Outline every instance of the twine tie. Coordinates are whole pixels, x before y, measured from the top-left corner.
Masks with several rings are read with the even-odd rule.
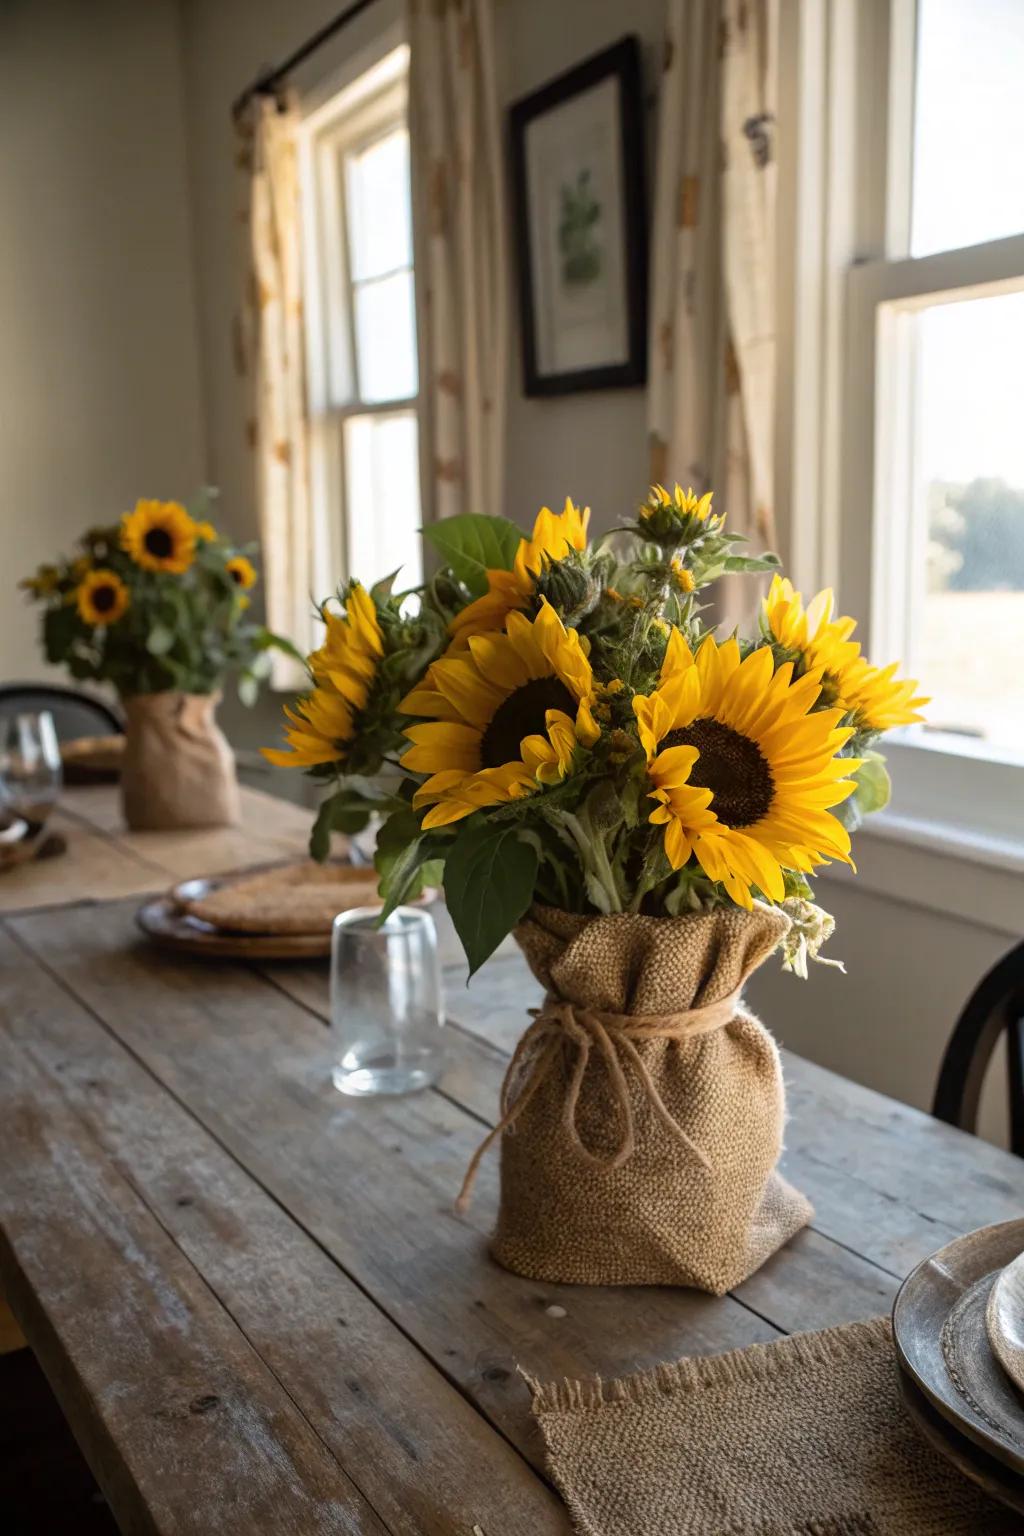
[[[479,1145],[468,1167],[455,1209],[462,1214],[468,1207],[480,1163],[494,1142],[505,1132],[512,1129],[555,1066],[567,1042],[576,1049],[562,1112],[562,1124],[568,1140],[584,1163],[601,1172],[611,1172],[627,1162],[636,1148],[635,1114],[623,1062],[630,1064],[656,1117],[702,1166],[710,1170],[709,1160],[668,1110],[637,1045],[655,1039],[685,1041],[722,1028],[735,1016],[741,989],[736,990],[710,1005],[669,1014],[629,1015],[589,1009],[549,993],[540,1009],[530,1010],[533,1020],[516,1047],[502,1083],[499,1121]],[[579,1096],[591,1056],[595,1051],[607,1074],[621,1131],[618,1143],[608,1154],[594,1153],[583,1141],[577,1121]]]

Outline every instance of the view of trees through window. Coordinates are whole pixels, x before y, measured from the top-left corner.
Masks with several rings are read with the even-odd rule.
[[[934,696],[928,714],[931,727],[980,738],[1024,758],[1024,527],[1024,486],[1015,486],[998,477],[978,477],[965,484],[936,480],[928,484],[928,588],[919,638],[921,666],[926,687]]]

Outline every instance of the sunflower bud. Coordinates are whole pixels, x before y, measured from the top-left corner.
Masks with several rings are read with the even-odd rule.
[[[536,582],[537,598],[546,598],[559,614],[566,626],[571,627],[579,624],[594,608],[601,594],[601,586],[595,579],[584,560],[577,554],[570,554],[559,560],[546,563]]]
[[[711,512],[712,491],[698,497],[691,488],[684,492],[677,483],[671,495],[662,485],[651,486],[648,496],[639,508],[638,522],[645,536],[659,542],[679,543],[691,540],[699,534],[720,528],[724,520]]]

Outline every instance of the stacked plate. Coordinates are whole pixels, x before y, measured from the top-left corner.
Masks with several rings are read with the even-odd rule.
[[[902,1393],[912,1416],[932,1443],[967,1475],[993,1495],[1024,1514],[1024,1219],[985,1228],[954,1241],[917,1267],[901,1288],[894,1307],[893,1324]]]
[[[293,861],[207,879],[203,877],[182,882],[164,896],[145,902],[136,915],[138,925],[147,936],[168,949],[195,955],[252,959],[309,959],[329,955],[334,915],[354,907],[379,907],[377,872],[371,867],[332,863],[321,866],[308,861]]]

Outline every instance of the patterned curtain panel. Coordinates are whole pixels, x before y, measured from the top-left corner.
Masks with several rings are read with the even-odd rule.
[[[493,0],[408,0],[410,133],[416,250],[416,284],[419,340],[421,481],[424,516],[433,520],[466,511],[501,513],[503,500],[506,381],[509,342],[508,291],[509,246],[500,114],[495,77]]]
[[[248,204],[242,215],[248,231],[249,267],[244,310],[238,332],[237,366],[253,387],[248,437],[254,453],[264,576],[265,619],[271,629],[291,639],[304,653],[316,643],[311,597],[313,585],[311,518],[297,147],[298,114],[292,103],[264,96],[255,98],[241,132],[240,164],[247,175]],[[288,689],[302,686],[306,675],[297,662],[274,652],[273,686]]]
[[[700,491],[714,487],[718,509],[758,547],[773,545],[773,476],[775,336],[775,171],[774,154],[777,0],[668,0],[659,123],[652,285],[649,412],[652,480],[680,480]],[[748,578],[727,579],[719,604],[723,621],[740,622],[757,602],[757,586]]]

